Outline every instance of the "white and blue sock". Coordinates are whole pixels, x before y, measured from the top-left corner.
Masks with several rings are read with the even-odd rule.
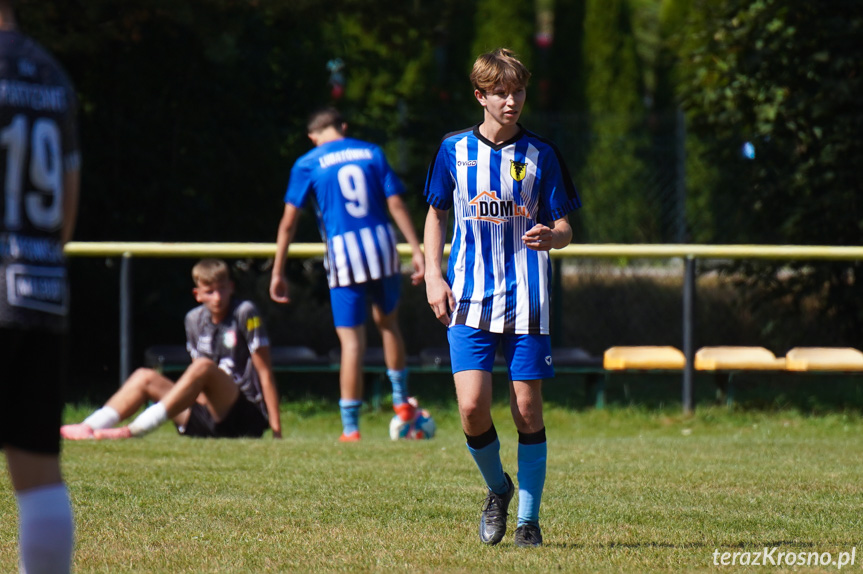
[[[525,434],[519,433],[519,440],[517,457],[518,461],[518,477],[519,497],[517,518],[519,526],[527,523],[538,525],[541,500],[546,476],[547,458],[547,445],[545,433],[545,428],[535,433]]]
[[[64,572],[70,572],[74,542],[74,521],[68,491],[64,483],[29,489],[16,493],[19,516],[19,541],[21,570],[30,574]]]
[[[409,395],[408,384],[408,369],[399,370],[387,369],[387,376],[391,383],[392,387],[392,401],[394,407],[406,403]]]
[[[487,432],[477,436],[467,436],[467,447],[477,466],[488,488],[497,494],[502,495],[506,493],[509,486],[504,473],[500,456],[500,443],[494,425]]]
[[[339,403],[343,429],[343,434],[347,435],[359,431],[359,424],[360,408],[362,404],[362,400],[350,399],[340,399]]]

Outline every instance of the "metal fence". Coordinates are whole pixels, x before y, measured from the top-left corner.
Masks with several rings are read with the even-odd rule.
[[[805,263],[814,266],[863,261],[863,247],[716,245],[663,244],[659,245],[573,245],[552,252],[556,269],[555,296],[553,300],[553,343],[557,346],[580,347],[597,356],[614,345],[671,345],[682,349],[690,358],[696,348],[706,345],[761,345],[781,354],[794,345],[859,346],[860,341],[849,338],[833,327],[833,320],[818,313],[826,304],[815,296],[802,310],[780,300],[753,307],[750,291],[739,289],[740,272],[728,262],[753,261]],[[275,251],[274,244],[130,243],[68,243],[66,253],[73,258],[108,262],[119,261],[119,269],[107,270],[117,276],[117,314],[81,315],[87,321],[73,321],[73,339],[92,347],[93,333],[118,332],[119,376],[121,382],[140,361],[143,346],[183,342],[182,313],[193,305],[192,299],[166,310],[162,291],[178,291],[176,276],[190,289],[188,271],[195,259],[209,255],[231,260],[240,295],[257,300],[266,317],[274,345],[309,345],[322,355],[337,346],[328,305],[327,288],[320,263],[322,244],[295,244],[290,251],[294,305],[280,306],[268,301],[269,266]],[[446,346],[445,330],[428,311],[423,288],[406,287],[399,313],[409,353],[417,353],[426,346]],[[107,321],[116,316],[118,324],[95,326],[95,321]],[[400,245],[401,254],[409,255],[409,246]],[[377,343],[372,328],[368,344]],[[687,399],[684,380],[684,405]]]

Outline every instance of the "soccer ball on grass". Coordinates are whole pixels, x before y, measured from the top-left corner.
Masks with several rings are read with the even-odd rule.
[[[411,421],[403,421],[398,415],[394,415],[391,420],[389,429],[391,440],[397,440],[401,439],[410,440],[415,440],[430,439],[435,435],[436,429],[436,425],[428,410],[417,408],[415,418]]]

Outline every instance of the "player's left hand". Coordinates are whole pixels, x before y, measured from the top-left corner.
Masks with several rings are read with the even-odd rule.
[[[411,282],[413,286],[417,286],[423,283],[425,271],[425,260],[423,252],[417,252],[412,255],[412,262],[414,271],[411,275]]]
[[[278,303],[287,304],[291,302],[289,291],[289,285],[287,281],[283,276],[276,274],[271,277],[271,280],[269,292],[272,300]]]
[[[522,240],[525,246],[533,250],[540,251],[548,251],[552,249],[554,236],[552,229],[542,224],[537,224],[522,236]]]

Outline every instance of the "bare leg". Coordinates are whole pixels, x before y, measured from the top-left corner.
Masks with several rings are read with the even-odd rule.
[[[404,369],[406,365],[406,353],[404,341],[398,323],[398,312],[396,308],[388,314],[384,314],[378,305],[372,305],[372,312],[375,323],[381,334],[384,353],[385,363],[388,369],[400,371]]]
[[[223,420],[238,398],[240,391],[229,375],[220,369],[212,360],[200,358],[193,361],[180,378],[169,390],[158,399],[165,407],[168,417],[173,419],[176,423],[182,425],[187,422],[189,414],[189,408],[197,401],[206,406],[217,422]]]
[[[340,341],[341,349],[340,392],[342,400],[362,400],[363,392],[362,365],[366,347],[366,334],[364,324],[353,327],[336,327],[337,334]]]
[[[352,327],[336,327],[341,346],[340,395],[339,407],[343,430],[340,440],[345,441],[352,441],[359,440],[359,419],[363,393],[363,383],[362,364],[366,346],[366,333],[364,324]]]
[[[542,378],[531,381],[511,381],[509,385],[509,407],[512,412],[512,419],[518,432],[528,434],[541,431],[545,425],[542,418]]]
[[[526,381],[511,381],[510,386],[510,403],[513,420],[518,431],[523,434],[528,434],[538,432],[544,428],[543,413],[543,405],[541,391],[542,379]]]
[[[143,369],[137,371],[117,394],[106,404],[124,415],[136,409],[147,399],[157,402],[142,412],[126,427],[98,430],[93,433],[96,439],[116,439],[142,435],[154,430],[170,417],[179,426],[187,425],[191,408],[196,402],[205,406],[217,422],[223,420],[236,401],[240,391],[229,375],[223,371],[210,359],[200,358],[194,360],[175,384],[156,373]]]
[[[139,368],[131,375],[123,385],[105,404],[115,410],[120,416],[120,420],[130,417],[149,401],[159,401],[170,391],[174,384],[171,380],[152,369]]]
[[[507,507],[514,491],[511,481],[504,471],[500,455],[500,443],[497,437],[490,411],[492,396],[492,376],[490,372],[478,370],[460,371],[454,375],[459,408],[464,431],[467,436],[467,448],[477,467],[489,492],[481,514],[480,529],[480,539],[487,544],[496,544],[501,540],[506,530]]]
[[[123,385],[105,404],[102,408],[95,411],[82,423],[65,425],[61,426],[60,433],[62,437],[72,440],[82,440],[96,438],[96,433],[108,432],[118,422],[126,419],[134,414],[149,401],[158,401],[173,388],[174,383],[153,369],[139,368],[129,377]]]
[[[406,352],[403,338],[399,326],[397,308],[385,315],[378,305],[373,305],[373,318],[381,334],[384,352],[384,359],[388,371],[387,376],[392,387],[393,409],[403,421],[408,422],[415,418],[416,408],[408,399],[410,394],[406,369]]]
[[[58,455],[36,453],[19,449],[8,445],[4,445],[8,467],[14,490],[20,491],[43,486],[61,483],[62,480]]]
[[[490,410],[492,398],[492,376],[490,372],[477,370],[468,370],[455,373],[454,378],[459,410],[463,429],[466,434],[472,436],[477,436],[489,430],[493,423]]]

